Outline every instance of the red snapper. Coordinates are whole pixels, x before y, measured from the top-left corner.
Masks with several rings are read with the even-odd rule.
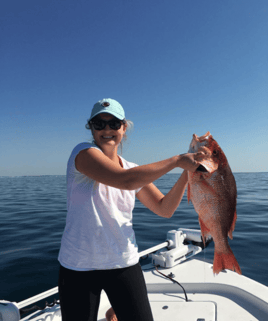
[[[199,222],[204,243],[207,236],[211,235],[214,241],[215,248],[214,251],[213,272],[217,274],[224,269],[229,269],[241,274],[241,270],[228,242],[228,237],[232,239],[232,233],[234,230],[237,217],[236,210],[236,206],[237,192],[235,179],[233,175],[225,155],[220,147],[209,132],[204,135],[199,137],[194,134],[190,146],[189,152],[193,153],[198,152],[202,152],[205,156],[200,162],[201,166],[193,173],[188,171],[188,188],[187,192],[188,202],[191,201],[199,217]]]

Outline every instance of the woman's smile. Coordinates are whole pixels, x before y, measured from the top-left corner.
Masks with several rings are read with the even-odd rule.
[[[107,123],[104,129],[100,130],[94,130],[93,132],[93,136],[96,143],[100,148],[104,149],[103,152],[107,148],[112,148],[116,147],[115,153],[117,154],[117,148],[119,145],[122,139],[126,129],[122,123],[122,126],[117,130],[111,129],[109,125]],[[113,119],[115,117],[111,115],[106,113],[102,113],[98,116],[103,120],[108,121]]]

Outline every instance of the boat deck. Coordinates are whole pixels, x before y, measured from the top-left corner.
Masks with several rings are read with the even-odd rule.
[[[185,289],[188,298],[188,302],[181,287],[176,283],[158,273],[152,264],[143,266],[143,271],[154,318],[154,321],[268,321],[268,287],[265,286],[251,279],[228,270],[220,272],[218,275],[214,275],[211,264],[195,258],[185,261],[170,268],[159,268],[159,271],[167,275],[172,274],[173,279],[180,283]],[[22,319],[25,321],[61,321],[61,313],[59,305],[57,305],[40,312],[36,312]],[[110,303],[106,295],[103,291],[98,316],[98,321],[105,321],[105,313],[110,307]],[[21,302],[21,306],[26,306],[28,302]],[[56,294],[56,287],[48,292],[52,291]]]
[[[188,299],[187,303],[182,288],[177,284],[159,274],[151,264],[144,266],[143,267],[149,298],[154,318],[154,321],[268,321],[268,288],[261,284],[231,271],[224,271],[216,275],[213,274],[212,265],[197,259],[193,259],[168,269],[161,268],[158,270],[167,275],[171,273],[174,275],[174,280],[178,281],[184,288],[187,294]],[[55,306],[44,311],[35,313],[21,320],[28,321],[61,321],[61,314],[59,305]],[[105,313],[110,307],[109,300],[103,291],[98,317],[98,321],[105,321]]]
[[[150,302],[154,318],[154,321],[220,321],[268,321],[268,288],[263,285],[248,278],[228,270],[222,272],[217,275],[213,275],[212,265],[197,259],[193,259],[168,269],[158,269],[163,273],[167,275],[173,273],[175,280],[181,283],[187,294],[188,302],[186,302],[184,293],[180,286],[159,274],[151,264],[143,267]],[[105,321],[105,312],[110,307],[108,299],[103,297],[103,310],[100,310],[98,321]]]

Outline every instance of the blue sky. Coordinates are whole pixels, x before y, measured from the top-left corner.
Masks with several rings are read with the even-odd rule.
[[[94,103],[103,98],[113,98],[119,101],[125,109],[127,118],[134,122],[134,127],[123,150],[123,158],[139,164],[145,164],[187,152],[193,133],[200,135],[210,131],[224,151],[234,172],[255,172],[268,171],[268,9],[268,0],[218,0],[134,0],[100,0],[96,1],[76,0],[1,1],[0,8],[0,45],[1,55],[0,99],[1,113],[0,122],[1,152],[0,175],[65,175],[67,161],[71,151],[76,144],[90,139],[90,133],[84,128]]]

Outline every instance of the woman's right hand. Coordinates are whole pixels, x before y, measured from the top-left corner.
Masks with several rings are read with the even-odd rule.
[[[196,153],[187,153],[179,155],[178,156],[177,167],[193,172],[195,172],[199,165],[200,165],[200,160],[201,162],[205,155],[203,152],[198,152]]]

